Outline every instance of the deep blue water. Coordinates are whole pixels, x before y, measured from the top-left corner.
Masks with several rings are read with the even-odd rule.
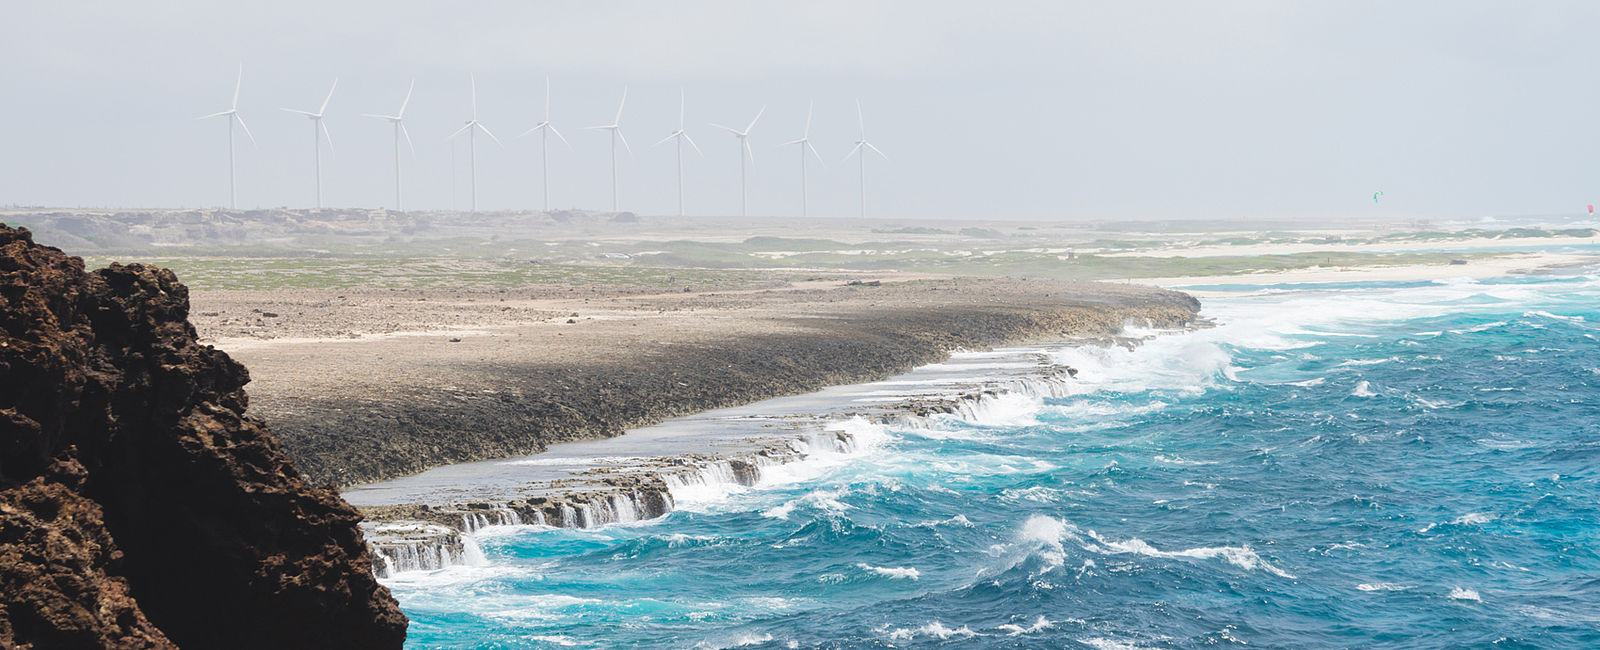
[[[1056,356],[1080,370],[1081,394],[1061,400],[1012,399],[992,404],[977,421],[944,420],[931,427],[886,429],[872,451],[831,466],[808,468],[792,480],[703,501],[655,522],[594,530],[500,529],[480,540],[489,564],[390,580],[412,622],[410,647],[1017,647],[1600,647],[1600,279],[1582,275],[1478,282],[1304,285],[1205,300],[1217,329],[1162,336],[1137,349],[1063,349]]]

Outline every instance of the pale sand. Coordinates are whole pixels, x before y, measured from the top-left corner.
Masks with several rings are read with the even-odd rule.
[[[1529,253],[1473,260],[1463,265],[1442,264],[1344,267],[1313,267],[1289,270],[1228,275],[1153,278],[1135,278],[1131,282],[1168,288],[1200,285],[1232,284],[1263,285],[1297,283],[1416,281],[1456,278],[1488,278],[1535,272],[1542,269],[1600,263],[1600,257],[1579,254]],[[1222,292],[1201,291],[1185,289],[1187,293],[1200,297],[1228,295]]]
[[[1207,257],[1287,255],[1322,252],[1360,252],[1471,251],[1499,248],[1517,248],[1600,245],[1600,237],[1586,237],[1480,238],[1427,241],[1406,241],[1371,243],[1271,243],[1240,245],[1222,245],[1162,248],[1098,253],[1102,257]]]

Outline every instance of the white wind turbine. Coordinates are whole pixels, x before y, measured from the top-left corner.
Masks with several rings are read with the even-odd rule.
[[[680,88],[680,123],[678,129],[652,146],[658,146],[670,140],[677,139],[678,197],[679,217],[684,216],[683,197],[683,159],[681,145],[686,139],[697,153],[704,154],[686,133],[684,125],[684,94]]]
[[[403,125],[403,116],[414,88],[414,79],[411,84],[399,110],[396,114],[391,116],[372,114],[362,114],[367,117],[386,120],[393,124],[395,135],[395,167],[396,189],[396,211],[403,211],[401,180],[400,140],[403,135],[415,158],[415,149],[408,132]]]
[[[242,83],[242,64],[239,71],[232,103],[229,110],[224,111],[196,118],[198,120],[224,117],[228,120],[229,164],[230,209],[236,209],[235,160],[235,153],[233,133],[233,127],[235,120],[245,132],[254,146],[255,142],[237,109],[237,104]]]
[[[611,148],[613,199],[613,211],[618,211],[618,193],[616,151],[617,140],[620,138],[624,147],[631,156],[631,149],[628,145],[620,130],[620,119],[626,99],[627,91],[625,86],[616,119],[608,125],[584,127],[588,130],[606,130],[611,132]]]
[[[802,193],[802,216],[808,216],[806,173],[808,151],[824,166],[823,160],[809,141],[809,128],[814,110],[814,100],[808,108],[808,116],[802,138],[785,143],[781,146],[800,145]]]
[[[727,126],[712,124],[712,126],[728,131],[739,138],[742,150],[740,156],[741,178],[741,216],[747,216],[747,199],[745,161],[747,155],[752,166],[754,162],[753,155],[753,149],[749,146],[748,138],[750,131],[765,111],[765,106],[763,106],[745,129],[741,131]]]
[[[545,119],[541,122],[517,137],[524,137],[537,131],[541,133],[541,148],[542,172],[544,191],[544,211],[549,212],[548,175],[547,139],[548,133],[554,133],[570,148],[570,143],[555,128],[550,121],[550,83],[547,75],[546,83],[547,91]]]
[[[321,139],[326,138],[331,154],[334,148],[331,137],[322,121],[326,109],[337,86],[338,81],[336,78],[331,89],[318,111],[314,113],[307,111],[285,108],[280,110],[305,116],[313,122],[314,150],[315,161],[317,208],[322,208],[322,194],[320,164],[320,157]]]
[[[862,112],[859,100],[857,100],[858,112],[858,120],[860,124],[861,134],[860,138],[844,159],[848,160],[851,155],[859,155],[860,163],[860,190],[861,194],[860,203],[861,217],[865,216],[866,195],[865,182],[865,163],[866,153],[863,149],[869,149],[882,157],[887,161],[888,157],[880,150],[869,142],[866,137]]]
[[[471,201],[471,211],[476,211],[475,132],[481,130],[499,145],[503,147],[502,143],[484,126],[477,120],[477,113],[475,83],[475,74],[471,79],[472,117],[463,127],[450,135],[448,139],[453,139],[465,131],[469,137],[469,146]]]

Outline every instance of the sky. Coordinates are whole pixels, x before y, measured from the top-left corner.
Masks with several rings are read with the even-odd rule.
[[[446,138],[471,116],[470,78],[476,78],[478,117],[504,144],[476,141],[479,209],[537,209],[542,205],[539,138],[514,138],[544,119],[546,77],[552,90],[551,119],[572,146],[549,140],[551,207],[608,210],[611,202],[609,138],[581,127],[610,123],[627,88],[621,124],[633,152],[619,155],[621,209],[652,215],[677,214],[676,159],[672,143],[651,147],[678,127],[679,92],[686,96],[686,128],[704,155],[684,147],[685,209],[691,216],[740,214],[738,140],[710,123],[741,127],[765,107],[751,134],[750,215],[778,219],[800,213],[800,151],[779,145],[802,135],[809,101],[816,102],[810,135],[822,159],[807,163],[812,216],[855,216],[859,209],[859,162],[844,158],[858,138],[858,99],[870,140],[888,156],[866,162],[867,214],[872,217],[1069,220],[1440,218],[1579,212],[1599,199],[1600,3],[1443,1],[1166,2],[728,1],[624,2],[17,2],[1,8],[0,204],[81,207],[216,207],[228,203],[227,122],[194,118],[227,109],[242,66],[239,110],[256,140],[236,134],[239,207],[314,206],[312,123],[279,108],[314,110],[338,78],[326,119],[334,150],[323,149],[324,203],[331,207],[394,207],[394,139],[389,124],[360,114],[393,112],[415,80],[406,124],[416,147],[401,154],[407,209],[465,209],[469,204],[468,144]]]

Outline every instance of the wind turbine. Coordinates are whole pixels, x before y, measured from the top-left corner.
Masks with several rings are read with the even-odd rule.
[[[465,131],[469,137],[469,152],[471,184],[471,211],[476,211],[475,133],[480,129],[499,145],[503,147],[502,143],[484,126],[477,120],[477,113],[475,83],[475,75],[471,77],[472,119],[466,123],[463,127],[450,135],[448,139],[453,139]]]
[[[608,125],[584,127],[588,130],[606,130],[611,132],[611,150],[613,190],[613,211],[618,211],[617,167],[615,147],[618,139],[620,138],[625,149],[631,156],[631,150],[620,130],[620,119],[628,92],[625,86],[616,119]]]
[[[888,157],[880,150],[869,142],[866,137],[864,125],[864,119],[859,98],[856,103],[858,108],[858,120],[860,124],[861,134],[860,138],[845,158],[846,162],[851,155],[859,155],[860,163],[860,187],[861,196],[860,203],[861,217],[865,216],[866,193],[865,184],[865,163],[866,153],[863,149],[869,149],[889,161]]]
[[[415,158],[415,149],[408,132],[403,125],[403,116],[414,88],[414,79],[411,84],[399,110],[395,115],[391,116],[371,114],[362,114],[367,117],[386,120],[393,124],[395,135],[395,166],[396,188],[396,211],[403,211],[401,183],[400,144],[401,135],[403,135]]]
[[[808,151],[823,165],[823,160],[809,141],[809,128],[814,110],[814,99],[808,108],[808,116],[802,138],[785,143],[780,146],[800,145],[802,193],[802,216],[808,216],[806,176],[806,160]]]
[[[313,130],[317,199],[317,208],[322,209],[322,194],[320,164],[320,148],[321,140],[326,137],[331,154],[334,147],[325,125],[322,121],[326,109],[337,86],[338,82],[335,78],[332,88],[317,112],[312,112],[286,108],[280,109],[285,111],[305,116],[313,122]]]
[[[230,209],[237,209],[236,202],[235,167],[235,153],[233,133],[233,127],[235,120],[245,132],[254,146],[255,142],[237,109],[237,104],[242,83],[242,64],[239,69],[235,92],[230,109],[212,114],[196,118],[198,120],[210,119],[224,116],[228,120],[229,164]]]
[[[547,94],[545,120],[517,137],[524,137],[537,131],[541,133],[541,147],[542,173],[544,189],[544,211],[549,212],[548,175],[547,139],[548,133],[554,133],[570,148],[570,143],[555,128],[550,121],[550,85],[548,75],[546,80]]]
[[[747,201],[745,159],[747,155],[753,167],[753,151],[750,146],[748,140],[749,133],[764,112],[766,106],[762,106],[755,117],[743,131],[738,130],[722,125],[712,124],[712,126],[728,131],[738,137],[743,150],[740,155],[741,173],[741,216],[747,216]]]
[[[678,129],[668,136],[651,146],[658,146],[670,140],[677,139],[678,194],[679,217],[684,216],[683,199],[683,169],[682,165],[683,159],[681,145],[686,139],[697,152],[703,154],[698,147],[686,133],[684,125],[684,94],[680,88],[680,124]]]

